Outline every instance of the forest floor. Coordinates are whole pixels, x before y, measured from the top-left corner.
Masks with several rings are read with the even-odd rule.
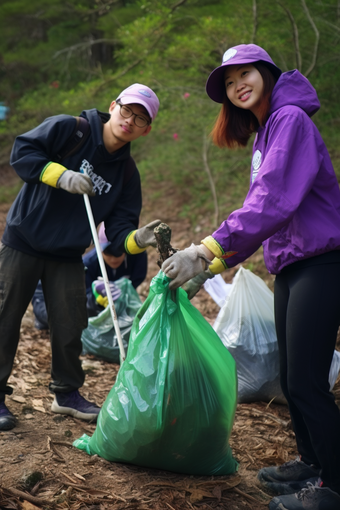
[[[109,462],[97,456],[90,456],[72,446],[72,442],[85,433],[91,436],[95,429],[95,425],[52,413],[50,409],[53,398],[48,389],[51,360],[48,332],[35,329],[31,305],[25,314],[21,327],[21,337],[13,371],[9,382],[15,390],[5,401],[18,420],[18,425],[12,431],[0,432],[0,508],[32,510],[42,508],[78,510],[82,509],[97,510],[202,510],[213,509],[220,510],[265,509],[272,496],[257,482],[256,476],[259,469],[267,465],[281,464],[297,455],[287,407],[273,403],[257,402],[249,404],[238,404],[230,442],[233,453],[239,464],[238,474],[230,476],[188,476],[125,464]],[[145,196],[141,225],[158,217],[172,228],[172,246],[182,249],[192,242],[199,242],[202,235],[209,234],[203,223],[193,231],[186,219],[177,219],[183,197],[178,197],[176,190],[166,188],[157,201]],[[115,381],[119,366],[86,355],[81,357],[87,377],[81,392],[87,398],[101,406]],[[192,302],[212,325],[220,309],[205,291],[201,290]],[[147,279],[138,289],[143,301],[147,297],[150,280],[158,272],[157,255],[154,250],[149,252],[149,265]],[[256,261],[259,274],[271,288],[274,280],[266,271],[259,254],[255,254],[251,260]],[[0,186],[9,185],[15,181],[14,171],[5,167],[0,170]],[[4,228],[6,215],[10,204],[0,205],[0,237]],[[333,390],[340,406],[340,378]],[[237,268],[224,274],[226,281],[231,282]]]

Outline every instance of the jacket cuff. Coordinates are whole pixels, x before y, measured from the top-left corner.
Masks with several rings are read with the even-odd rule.
[[[224,251],[220,245],[212,236],[209,236],[204,239],[200,242],[203,244],[216,256],[214,257],[220,258],[224,255]]]
[[[229,258],[238,253],[237,251],[231,251],[225,252],[222,247],[212,236],[208,236],[200,242],[205,245],[217,258],[225,260],[225,259]]]
[[[134,255],[137,254],[144,252],[147,248],[140,248],[137,244],[134,238],[134,236],[137,230],[134,230],[126,237],[124,245],[126,253]]]
[[[39,180],[44,183],[52,187],[57,188],[57,183],[60,177],[67,169],[67,168],[57,163],[51,162],[49,162],[44,168],[41,173],[40,176]]]
[[[210,270],[212,274],[216,275],[221,273],[225,270],[229,268],[228,267],[226,263],[223,259],[218,259],[220,258],[215,257],[212,262],[209,266],[209,270]]]

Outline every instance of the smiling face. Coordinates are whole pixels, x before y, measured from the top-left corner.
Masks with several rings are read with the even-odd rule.
[[[243,65],[232,65],[227,67],[224,75],[226,92],[228,99],[237,107],[250,110],[259,120],[259,113],[261,102],[263,97],[264,85],[263,79],[259,71],[251,64],[247,64]]]
[[[105,146],[109,153],[117,150],[127,143],[132,141],[142,136],[146,136],[151,130],[151,125],[141,128],[136,125],[134,121],[135,117],[133,115],[127,119],[123,117],[120,112],[120,107],[114,100],[110,106],[109,112],[111,115],[109,121],[104,124],[103,131],[103,137]],[[144,107],[138,104],[130,104],[128,105],[134,114],[139,115],[150,121],[150,119]]]

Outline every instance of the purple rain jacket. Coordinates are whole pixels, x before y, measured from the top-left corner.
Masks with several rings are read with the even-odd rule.
[[[277,274],[289,264],[334,250],[340,250],[340,194],[338,182],[326,147],[316,127],[310,118],[320,107],[316,92],[307,79],[296,70],[282,74],[273,90],[271,101],[270,115],[265,125],[259,128],[253,147],[250,188],[242,208],[234,211],[212,236],[225,252],[238,252],[226,260],[228,267],[233,267],[247,258],[263,244],[265,265],[270,273]]]

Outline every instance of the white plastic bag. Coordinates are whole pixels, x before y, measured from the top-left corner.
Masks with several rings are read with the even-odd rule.
[[[273,399],[277,403],[287,403],[282,393],[279,380],[279,357],[274,318],[274,296],[263,280],[242,267],[235,275],[231,289],[217,317],[213,327],[226,347],[233,356],[236,362],[238,378],[238,402],[264,401],[268,402]],[[340,353],[335,350],[329,376],[330,389],[332,389],[337,379],[340,368]]]
[[[236,362],[238,378],[238,402],[269,401],[275,398],[275,403],[284,403],[285,399],[280,388],[279,377],[279,363],[278,348],[274,320],[274,296],[263,280],[248,270],[241,267],[234,277],[231,291],[219,313],[213,326],[225,346],[233,356]]]
[[[332,362],[329,375],[330,391],[333,388],[337,380],[339,374],[340,368],[340,352],[336,351],[334,351]]]
[[[220,274],[217,274],[214,278],[206,280],[204,284],[204,288],[210,295],[218,306],[222,307],[232,288],[232,284],[227,284],[224,280]]]

